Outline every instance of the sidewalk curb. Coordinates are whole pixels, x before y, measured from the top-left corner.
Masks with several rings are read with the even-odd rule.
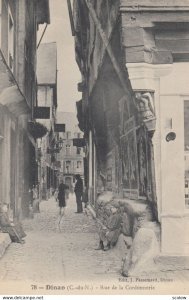
[[[0,233],[0,258],[3,256],[6,250],[11,243],[11,240],[8,233]]]

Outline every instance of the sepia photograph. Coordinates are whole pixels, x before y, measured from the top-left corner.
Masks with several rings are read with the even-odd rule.
[[[186,299],[189,294],[189,0],[0,0],[0,295],[2,299],[25,300],[42,300],[49,296],[74,295],[171,295],[171,300]]]

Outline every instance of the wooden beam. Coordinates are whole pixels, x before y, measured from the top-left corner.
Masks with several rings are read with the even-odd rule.
[[[126,85],[126,81],[122,71],[112,50],[109,40],[106,35],[98,18],[96,13],[90,0],[85,0],[86,5],[89,11],[89,13],[97,29],[103,43],[109,56],[113,66],[120,81],[123,89],[126,95],[130,98],[131,96],[128,90]],[[128,104],[127,102],[128,110],[130,113],[130,109]]]
[[[70,23],[71,28],[72,36],[75,36],[75,29],[73,17],[72,8],[70,0],[67,0],[68,11],[69,15]]]

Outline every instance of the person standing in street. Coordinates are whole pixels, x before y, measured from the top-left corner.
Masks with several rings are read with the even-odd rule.
[[[65,212],[66,202],[66,196],[68,192],[69,188],[67,185],[63,183],[63,180],[61,180],[61,182],[58,188],[58,194],[57,198],[59,207],[59,213],[61,217],[63,216]]]
[[[79,174],[78,173],[75,177],[77,181],[76,182],[74,191],[76,196],[77,210],[76,214],[77,213],[82,213],[83,211],[82,203],[83,187],[83,182]]]

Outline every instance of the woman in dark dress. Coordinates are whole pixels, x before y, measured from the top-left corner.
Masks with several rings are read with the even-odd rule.
[[[59,186],[58,191],[58,202],[60,210],[59,213],[60,215],[64,215],[64,211],[66,206],[66,195],[68,191],[69,187],[62,182],[64,181],[62,181]]]

